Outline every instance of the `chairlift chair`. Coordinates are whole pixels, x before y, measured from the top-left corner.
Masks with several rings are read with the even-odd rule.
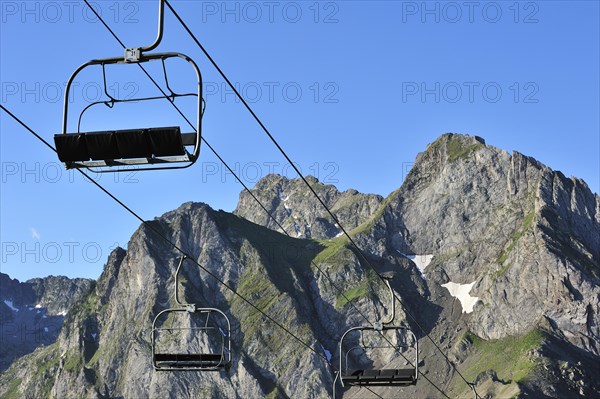
[[[346,331],[341,338],[339,346],[340,355],[339,370],[339,376],[342,386],[402,386],[415,385],[418,377],[418,344],[415,336],[407,327],[401,326],[384,326],[376,322],[373,326],[368,326],[354,327]],[[355,346],[345,352],[343,347],[347,340],[348,335],[354,332],[360,332],[361,336],[364,331],[400,331],[406,336],[410,336],[415,344],[415,354],[413,366],[405,368],[381,369],[377,368],[369,369],[352,369],[348,368],[348,358],[352,351],[380,348],[397,348],[397,346],[382,346],[366,348],[364,344],[359,346]]]
[[[151,340],[153,365],[155,370],[160,371],[217,371],[229,369],[231,363],[231,328],[229,319],[221,310],[214,308],[207,308],[199,307],[194,304],[187,304],[179,300],[178,283],[178,278],[186,257],[184,256],[180,261],[175,274],[175,298],[178,306],[163,310],[157,314],[153,322]],[[184,351],[179,348],[175,350],[161,347],[161,338],[169,334],[180,334],[180,338],[190,336],[199,340],[203,338],[214,345],[207,351],[202,351],[197,348],[190,348]],[[174,325],[178,317],[183,315],[204,322],[197,326],[182,327]],[[168,318],[172,318],[172,323],[168,323]]]
[[[339,355],[338,370],[333,385],[333,394],[336,399],[336,389],[338,379],[343,389],[347,386],[367,387],[378,386],[397,387],[414,385],[417,383],[419,358],[418,349],[418,341],[415,335],[406,325],[390,325],[395,319],[395,297],[390,282],[392,275],[382,275],[392,297],[392,314],[388,320],[376,322],[369,326],[363,326],[353,327],[344,332],[339,342]],[[406,359],[409,366],[400,368],[381,368],[377,367],[365,368],[351,368],[349,358],[355,351],[359,354],[365,354],[373,349],[414,349],[414,356],[412,360]],[[389,344],[372,346],[364,342],[364,334],[370,332],[374,334],[381,334],[383,339],[386,331],[396,331],[402,334],[404,343],[400,345]],[[350,346],[350,337],[359,334],[358,344],[351,347],[347,350],[343,349]],[[409,338],[412,344],[407,344]]]
[[[202,87],[202,78],[199,68],[193,60],[184,54],[174,52],[160,53],[145,53],[156,48],[162,39],[164,20],[164,0],[159,0],[159,18],[158,35],[155,42],[147,47],[126,49],[125,56],[91,60],[78,67],[67,82],[64,99],[62,126],[62,133],[54,135],[54,139],[59,160],[63,162],[67,169],[78,168],[86,168],[98,173],[134,170],[151,170],[185,168],[191,166],[199,157],[201,137],[201,125],[203,110]],[[197,96],[197,114],[193,133],[182,133],[180,126],[154,127],[142,127],[134,129],[114,129],[102,131],[82,132],[80,129],[82,117],[87,110],[98,104],[104,104],[110,108],[119,103],[136,102],[166,99],[173,104],[178,97]],[[161,88],[162,96],[123,99],[115,98],[108,93],[106,82],[106,66],[117,64],[139,64],[161,60],[166,84],[166,91]],[[68,132],[69,94],[73,81],[82,70],[97,65],[102,68],[105,100],[91,103],[80,112],[76,132]],[[194,92],[183,94],[175,93],[169,86],[165,61],[172,58],[180,58],[188,62],[194,70],[197,78],[197,88]]]

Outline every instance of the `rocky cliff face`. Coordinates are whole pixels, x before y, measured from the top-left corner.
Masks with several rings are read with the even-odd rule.
[[[70,279],[63,276],[51,276],[44,278],[31,279],[23,283],[11,278],[4,273],[0,273],[0,372],[6,369],[14,359],[31,352],[39,346],[52,344],[56,339],[62,326],[64,318],[70,306],[86,293],[93,284],[93,280],[85,279]]]
[[[433,344],[432,340],[468,380],[475,381],[479,395],[490,397],[591,397],[600,390],[600,330],[600,199],[580,180],[568,178],[523,155],[492,148],[478,138],[446,134],[421,153],[403,186],[384,200],[376,196],[343,192],[310,180],[364,252],[362,257],[328,219],[299,181],[268,175],[252,191],[293,235],[322,239],[290,238],[278,233],[275,225],[243,192],[235,215],[215,211],[202,204],[188,203],[137,229],[126,249],[115,249],[95,287],[69,311],[57,342],[22,358],[0,376],[0,397],[109,398],[167,397],[224,398],[326,398],[331,396],[332,366],[338,355],[337,342],[345,329],[377,321],[389,313],[389,296],[375,272],[396,272],[391,284],[403,304],[396,319],[411,327],[419,339],[422,377],[416,387],[372,389],[383,397],[443,397],[438,388],[451,397],[472,397],[472,392]],[[158,230],[229,286],[287,328],[312,349],[308,349],[192,263],[186,267],[181,284],[187,301],[224,310],[232,321],[233,363],[229,372],[154,372],[151,365],[150,328],[156,313],[173,304],[174,272],[179,254],[151,229]],[[389,353],[378,355],[374,362],[388,368],[405,364],[404,358]],[[365,390],[348,390],[343,398],[361,398]]]
[[[257,198],[291,236],[302,238],[325,239],[333,238],[341,235],[342,231],[307,187],[303,181],[299,179],[290,180],[280,175],[269,175],[259,181],[252,190],[252,194]],[[322,184],[312,176],[307,176],[308,182],[340,222],[347,229],[353,229],[369,218],[379,207],[384,198],[378,195],[359,193],[355,190],[348,190],[340,193],[335,186]],[[278,225],[273,221],[248,192],[244,191],[240,195],[239,203],[234,213],[239,216],[258,224],[282,232]]]
[[[425,270],[424,279],[431,300],[444,306],[441,318],[451,303],[449,323],[439,335],[450,337],[450,342],[461,338],[460,334],[473,335],[484,340],[509,340],[507,344],[517,345],[533,331],[543,330],[552,346],[544,346],[545,339],[522,360],[523,366],[534,365],[530,371],[549,368],[558,373],[568,370],[576,375],[567,384],[580,394],[595,392],[590,387],[584,388],[581,375],[577,375],[577,364],[587,363],[598,371],[600,288],[598,284],[600,258],[600,198],[591,192],[585,182],[575,178],[568,178],[530,158],[516,152],[512,154],[486,145],[482,139],[449,134],[441,137],[418,156],[416,164],[401,189],[386,199],[386,204],[371,221],[355,231],[361,244],[383,257],[401,254],[432,254],[431,262]],[[476,302],[472,313],[464,313],[466,304],[452,298],[448,284],[473,285],[463,296]],[[566,384],[562,382],[547,382],[544,394],[555,397]],[[499,372],[498,377],[506,380],[525,379],[518,371]],[[511,353],[500,367],[509,369],[516,360]],[[466,364],[484,365],[475,349],[475,358],[466,360]],[[547,355],[560,346],[561,355]],[[438,323],[435,329],[443,328],[444,323]],[[569,353],[587,356],[564,356]],[[554,337],[561,337],[558,345]]]

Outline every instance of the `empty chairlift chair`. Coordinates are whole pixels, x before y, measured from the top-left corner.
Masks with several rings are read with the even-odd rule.
[[[390,325],[395,317],[395,298],[389,281],[391,277],[390,275],[386,276],[386,283],[392,296],[392,313],[389,320],[377,322],[369,326],[359,326],[348,329],[342,336],[339,342],[339,355],[338,370],[334,382],[333,391],[335,399],[338,379],[343,389],[347,386],[367,387],[378,386],[396,387],[416,385],[418,377],[418,341],[415,335],[408,327]],[[368,357],[378,351],[380,355],[390,350],[397,353],[396,358],[404,357],[403,362],[405,366],[392,368],[376,367],[374,361]],[[362,362],[353,359],[353,357],[362,358]],[[403,353],[413,352],[411,356],[407,356]],[[399,342],[392,342],[395,337]],[[390,336],[390,331],[394,336]]]
[[[340,341],[340,361],[339,366],[341,371],[339,376],[342,386],[404,386],[416,384],[418,376],[418,356],[417,341],[414,335],[408,328],[401,326],[384,326],[376,322],[374,326],[356,327],[352,328],[345,332]],[[349,356],[355,351],[366,351],[370,349],[396,349],[402,345],[391,345],[371,346],[365,345],[362,336],[365,331],[385,332],[386,331],[401,331],[403,336],[408,336],[414,344],[415,352],[414,358],[409,359],[412,365],[402,368],[348,368]],[[347,338],[355,332],[359,332],[361,344],[345,351],[344,347],[349,341]]]
[[[131,170],[149,170],[183,168],[191,166],[198,158],[201,138],[201,125],[203,110],[202,87],[202,77],[197,65],[191,58],[183,54],[174,52],[162,53],[144,53],[157,47],[162,38],[163,26],[164,0],[159,0],[159,21],[158,36],[155,43],[147,47],[127,49],[124,57],[117,57],[91,60],[82,65],[72,74],[67,83],[65,92],[62,125],[62,133],[54,135],[54,139],[59,160],[63,162],[67,169],[78,168],[86,168],[96,172],[117,172]],[[113,129],[101,131],[81,132],[80,128],[82,116],[89,109],[96,105],[103,104],[112,109],[116,104],[165,99],[165,107],[171,107],[177,97],[197,96],[197,113],[193,132],[182,133],[180,126],[144,127],[133,129]],[[106,77],[106,66],[117,64],[141,64],[154,61],[162,62],[166,89],[160,88],[162,95],[151,97],[121,99],[112,97],[107,90]],[[78,74],[83,70],[94,66],[102,68],[105,100],[93,102],[84,108],[80,113],[76,131],[68,131],[69,95],[72,84]],[[188,62],[194,70],[197,78],[196,89],[192,92],[184,94],[175,93],[170,89],[165,61],[172,58],[179,58]]]
[[[231,329],[228,317],[220,309],[199,307],[193,304],[188,304],[180,301],[178,293],[178,278],[186,257],[182,257],[175,274],[175,297],[178,307],[166,309],[158,313],[153,322],[152,331],[152,359],[155,370],[162,371],[182,371],[186,370],[205,371],[217,371],[230,368],[231,362]]]

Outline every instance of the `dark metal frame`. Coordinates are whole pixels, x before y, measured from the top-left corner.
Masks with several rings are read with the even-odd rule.
[[[152,360],[154,369],[158,371],[218,371],[229,368],[231,364],[231,325],[229,319],[224,312],[215,308],[206,308],[198,307],[194,304],[188,304],[179,300],[179,296],[178,281],[180,272],[186,258],[184,255],[180,261],[175,274],[175,299],[178,307],[168,308],[158,313],[153,322],[152,327],[151,343],[152,351]],[[157,333],[165,330],[181,330],[199,332],[205,331],[218,330],[222,337],[220,359],[218,364],[210,366],[203,366],[203,365],[175,367],[171,366],[162,366],[157,360],[157,355],[165,355],[157,351],[156,344]],[[206,314],[207,319],[204,327],[158,327],[159,318],[169,313],[175,313],[182,312]],[[208,327],[208,320],[211,313],[219,314],[226,322],[226,331],[219,327]],[[192,354],[179,354],[183,356]]]
[[[369,326],[363,326],[353,327],[344,332],[340,339],[338,348],[339,354],[338,369],[333,384],[333,398],[336,399],[336,391],[338,379],[343,389],[346,385],[353,386],[363,387],[378,386],[405,386],[417,384],[418,376],[419,353],[418,346],[418,341],[414,333],[406,326],[389,326],[394,321],[396,313],[395,308],[395,297],[390,282],[392,276],[383,276],[392,297],[392,312],[388,320],[376,322]],[[366,349],[389,348],[395,348],[406,347],[406,345],[396,345],[376,346],[368,347],[364,342],[363,331],[377,331],[382,334],[386,331],[397,331],[400,330],[404,331],[404,335],[411,335],[414,341],[415,355],[414,362],[410,370],[414,369],[414,377],[409,381],[398,379],[385,379],[370,381],[361,381],[354,378],[345,378],[348,373],[348,357],[351,352],[358,349],[364,350]],[[360,332],[360,342],[358,346],[355,346],[344,352],[343,348],[346,337],[350,334],[357,331]]]
[[[201,138],[201,125],[203,112],[202,87],[202,78],[199,68],[191,58],[181,53],[170,52],[142,55],[139,61],[133,62],[127,62],[121,57],[117,57],[92,60],[83,64],[72,74],[67,83],[64,101],[62,127],[62,134],[67,134],[67,128],[69,105],[69,95],[72,83],[77,75],[84,69],[91,66],[100,65],[103,69],[105,93],[106,91],[106,81],[104,69],[106,65],[119,64],[141,63],[156,60],[161,60],[164,68],[164,60],[171,58],[181,58],[191,64],[196,74],[198,83],[197,93],[176,94],[168,86],[167,78],[167,87],[171,95],[153,97],[137,98],[122,100],[109,97],[108,101],[99,101],[91,104],[84,108],[80,114],[78,126],[78,133],[81,117],[92,105],[104,104],[112,108],[115,103],[152,100],[164,98],[172,102],[176,97],[191,96],[196,96],[198,100],[195,132],[182,134],[183,147],[194,145],[192,153],[186,150],[186,154],[182,156],[174,156],[131,159],[88,161],[69,162],[66,168],[87,168],[99,173],[128,171],[133,169],[140,170],[180,169],[190,167],[199,157]],[[173,166],[169,163],[188,163],[183,166]],[[105,168],[119,166],[120,168],[110,170]],[[143,165],[152,165],[147,168]]]
[[[414,375],[414,381],[416,381],[418,377],[418,342],[413,332],[408,328],[404,326],[382,326],[379,328],[376,326],[362,326],[351,328],[344,333],[341,338],[339,344],[339,350],[340,354],[339,361],[339,371],[338,375],[349,369],[347,368],[348,362],[348,356],[354,349],[365,349],[364,344],[360,346],[355,346],[345,352],[343,350],[343,344],[346,337],[349,334],[356,331],[360,331],[362,340],[362,331],[379,331],[404,330],[406,334],[410,334],[414,340],[415,344]],[[386,386],[411,385],[404,383],[396,383],[385,382],[381,383],[368,383],[363,385],[374,386]],[[386,348],[397,348],[401,346],[394,346],[390,345],[386,346],[370,347],[367,349]],[[345,387],[343,374],[340,378],[341,386]],[[360,384],[351,384],[350,385],[362,385]]]

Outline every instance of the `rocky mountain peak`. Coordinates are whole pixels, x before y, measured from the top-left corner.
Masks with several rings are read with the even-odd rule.
[[[326,239],[333,238],[341,234],[341,230],[306,186],[301,179],[289,179],[283,176],[272,174],[266,176],[259,181],[252,190],[252,194],[261,201],[266,208],[291,236],[301,238]],[[352,229],[364,222],[381,204],[383,197],[372,194],[362,194],[352,189],[341,192],[333,185],[321,183],[318,179],[312,176],[307,176],[306,180],[335,215],[345,228]],[[277,231],[282,231],[279,227],[257,203],[248,192],[244,191],[240,195],[238,205],[234,213],[239,216]]]
[[[427,145],[424,153],[436,153],[441,155],[450,162],[452,162],[462,158],[472,151],[486,147],[486,143],[484,139],[478,136],[472,136],[463,134],[451,133],[445,133],[433,142]]]
[[[480,138],[451,134],[446,134],[431,144],[418,157],[414,167],[401,188],[386,199],[384,207],[360,232],[359,240],[367,247],[378,248],[379,256],[388,256],[395,253],[428,255],[432,261],[425,270],[432,287],[440,287],[444,284],[473,284],[469,295],[479,298],[473,315],[468,318],[469,330],[486,339],[499,339],[528,331],[546,318],[564,330],[560,333],[572,338],[571,343],[588,349],[597,347],[597,338],[590,340],[589,336],[599,337],[597,312],[590,309],[599,309],[598,274],[600,270],[600,196],[591,192],[586,184],[575,178],[567,178],[560,172],[552,170],[536,160],[516,152],[512,154],[485,144]],[[574,323],[573,314],[587,314],[593,318]],[[564,294],[581,299],[565,306]]]

